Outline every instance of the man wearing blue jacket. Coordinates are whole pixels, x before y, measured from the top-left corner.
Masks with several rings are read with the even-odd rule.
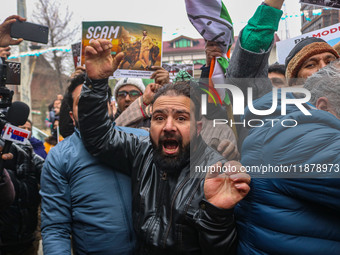
[[[130,178],[100,163],[98,159],[91,156],[83,146],[78,129],[78,102],[82,85],[84,81],[84,75],[81,74],[72,79],[68,91],[70,109],[72,109],[71,115],[76,131],[52,149],[45,162],[41,177],[42,214],[42,233],[44,254],[71,254],[71,235],[73,244],[73,249],[76,254],[125,254],[134,254],[135,244],[135,239],[132,226],[132,218],[131,187]],[[115,127],[116,129],[135,134],[147,136],[148,132],[136,129]]]
[[[340,198],[339,179],[332,178],[338,169],[340,161],[339,154],[340,143],[339,138],[339,119],[325,111],[335,113],[334,108],[326,102],[332,101],[333,105],[339,105],[340,98],[333,97],[339,93],[339,88],[334,88],[332,93],[326,92],[327,85],[332,83],[325,80],[322,91],[317,94],[311,90],[313,95],[318,95],[315,99],[322,98],[317,105],[317,100],[312,102],[319,110],[310,110],[313,116],[305,116],[297,107],[288,105],[286,116],[281,116],[281,101],[278,101],[278,106],[275,112],[268,116],[256,116],[248,110],[245,116],[246,122],[253,119],[259,119],[264,122],[268,119],[277,119],[273,128],[273,121],[267,121],[263,127],[255,127],[250,130],[248,135],[248,129],[239,124],[239,147],[241,151],[241,163],[249,169],[269,165],[273,167],[288,166],[296,167],[300,178],[288,178],[293,176],[283,173],[279,176],[287,178],[273,179],[279,174],[261,177],[252,175],[251,191],[247,196],[235,209],[239,236],[238,255],[252,255],[321,254],[340,254],[339,235],[340,223],[338,215]],[[284,0],[265,0],[240,34],[237,42],[226,73],[228,84],[236,84],[246,98],[248,88],[252,88],[254,99],[259,99],[253,103],[255,110],[269,110],[272,106],[272,93],[266,94],[272,90],[271,82],[267,77],[269,53],[274,43],[274,33],[277,29],[282,13],[281,8]],[[286,60],[286,75],[291,86],[302,84],[306,78],[339,57],[333,48],[319,38],[309,38],[296,45],[292,50]],[[309,167],[315,174],[316,168],[331,171],[331,175],[321,174],[323,178],[310,178],[319,176],[306,173]],[[293,119],[298,121],[298,126],[291,128],[283,127],[281,122],[287,119]],[[295,99],[294,95],[290,93],[286,98]],[[324,73],[322,78],[318,77],[321,82],[326,77]],[[299,174],[300,166],[303,171]],[[280,91],[277,98],[281,98]],[[285,122],[289,125],[294,123]],[[333,96],[331,101],[329,95]]]
[[[264,170],[263,166],[280,168],[284,165],[284,170],[260,176],[262,173],[252,175],[251,191],[245,199],[239,203],[235,210],[240,240],[237,254],[283,254],[298,255],[302,254],[317,255],[322,254],[335,255],[340,253],[340,140],[340,83],[339,62],[335,62],[316,73],[307,80],[305,86],[311,93],[310,106],[308,110],[312,115],[305,115],[296,105],[287,105],[287,115],[281,115],[281,94],[279,90],[277,110],[268,116],[256,116],[246,109],[245,120],[260,119],[265,123],[262,127],[255,127],[251,129],[243,145],[241,163],[245,166]],[[269,109],[272,104],[272,92],[254,102],[254,107],[259,110]],[[294,127],[289,128],[282,126],[283,120],[288,125],[290,119],[299,123]],[[287,93],[287,99],[294,99],[295,95]],[[265,119],[276,119],[275,124]]]

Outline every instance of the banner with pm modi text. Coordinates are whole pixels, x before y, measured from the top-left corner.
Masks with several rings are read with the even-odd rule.
[[[289,53],[295,46],[297,44],[301,41],[307,38],[311,37],[315,37],[320,38],[326,41],[329,45],[333,47],[340,42],[340,23],[338,23],[333,25],[317,30],[307,33],[300,35],[296,37],[281,41],[280,41],[276,43],[277,49],[277,55],[278,61],[280,64],[284,64],[285,60]]]

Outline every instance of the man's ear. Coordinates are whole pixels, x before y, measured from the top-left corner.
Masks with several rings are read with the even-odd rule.
[[[71,111],[69,111],[70,118],[72,119],[74,127],[75,126],[76,126],[75,120],[73,114],[73,112]]]
[[[336,111],[335,111],[333,106],[330,103],[327,97],[321,97],[317,100],[316,104],[316,108],[320,110],[326,111],[332,114],[337,118],[340,119],[340,116],[338,116]]]
[[[198,121],[197,120],[196,125],[197,135],[196,133],[197,137],[200,133],[202,129],[202,121]]]
[[[331,108],[328,98],[324,97],[320,97],[320,99],[319,97],[316,103],[316,107],[317,109],[329,112],[331,109]]]

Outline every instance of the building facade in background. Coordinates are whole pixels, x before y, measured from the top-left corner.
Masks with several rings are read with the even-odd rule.
[[[326,8],[325,8],[321,6],[316,6],[312,5],[302,4],[301,7],[301,12],[302,10],[303,14],[301,17],[301,33],[304,34],[313,31],[339,23],[340,19],[340,11],[336,9]],[[323,1],[317,0],[315,0],[310,3],[319,4],[324,4]]]
[[[194,77],[199,79],[201,72],[200,68],[206,63],[205,48],[205,42],[203,38],[195,39],[182,35],[170,41],[163,41],[163,52],[162,63],[173,64],[194,64]],[[269,64],[273,64],[277,61],[276,50],[276,42],[280,41],[280,39],[276,33],[274,36],[274,45],[271,51],[269,59]],[[231,55],[232,53],[236,42],[239,36],[235,36],[233,44],[231,48]]]
[[[204,65],[206,61],[205,50],[205,42],[203,38],[199,39],[190,38],[182,35],[170,41],[163,41],[163,52],[162,63],[171,64],[194,64],[194,77],[200,77],[200,68]]]

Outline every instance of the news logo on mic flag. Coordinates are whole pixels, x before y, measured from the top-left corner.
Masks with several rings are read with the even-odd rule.
[[[17,143],[26,144],[30,135],[31,132],[26,130],[7,123],[4,128],[2,132],[2,138],[5,140]]]
[[[185,0],[186,8],[188,17],[190,21],[203,38],[208,41],[213,41],[219,43],[224,53],[227,53],[233,42],[234,37],[232,21],[227,9],[222,0]]]

